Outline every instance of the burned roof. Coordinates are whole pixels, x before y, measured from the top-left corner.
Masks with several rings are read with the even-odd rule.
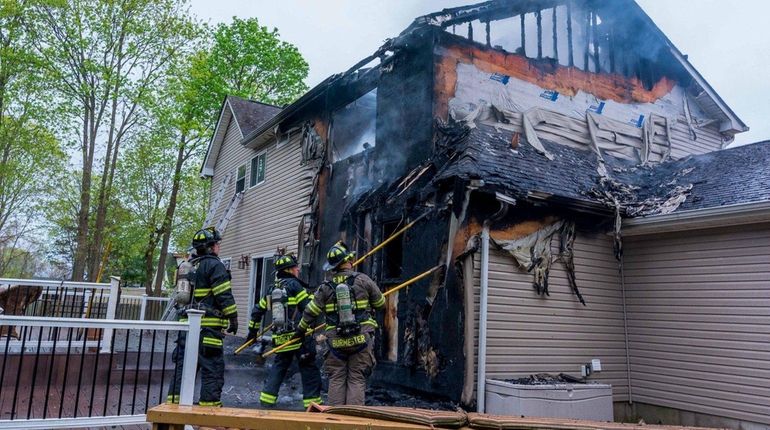
[[[227,98],[242,134],[245,136],[257,129],[258,127],[267,122],[280,112],[281,108],[276,106],[234,96],[230,95]]]
[[[469,180],[482,179],[488,189],[504,193],[520,200],[557,200],[572,205],[586,205],[596,208],[603,207],[602,203],[586,195],[586,192],[596,185],[600,177],[597,170],[598,160],[594,153],[540,139],[546,150],[553,155],[553,161],[537,152],[534,147],[523,142],[524,138],[514,131],[478,123],[469,133],[459,148],[454,160],[447,164],[435,179],[440,181],[452,177]],[[612,159],[621,166],[625,166],[624,161]]]
[[[540,139],[544,147],[554,158],[550,160],[525,141],[524,137],[511,130],[478,123],[458,145],[454,157],[437,174],[435,180],[439,182],[454,178],[466,180],[482,179],[486,189],[504,193],[519,200],[565,205],[577,209],[596,211],[600,208],[612,209],[611,200],[615,199],[622,204],[626,216],[639,216],[770,200],[770,141],[762,142],[700,155],[691,156],[657,165],[635,165],[630,161],[604,156],[606,174],[601,174],[600,163],[595,153]]]
[[[656,194],[664,187],[674,185],[682,186],[692,183],[692,188],[686,199],[679,206],[678,211],[712,208],[720,206],[770,201],[770,140],[704,154],[688,156],[682,159],[666,162],[652,169],[637,172],[635,181],[640,188],[638,192],[642,197]]]

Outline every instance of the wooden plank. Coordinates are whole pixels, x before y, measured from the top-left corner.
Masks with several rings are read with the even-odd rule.
[[[228,427],[242,429],[257,429],[268,428],[272,430],[352,430],[356,429],[377,430],[405,429],[410,430],[426,430],[432,427],[426,426],[371,419],[328,414],[284,411],[274,411],[228,408],[220,408],[163,404],[150,409],[147,414],[147,421],[156,424],[183,424],[214,427]]]

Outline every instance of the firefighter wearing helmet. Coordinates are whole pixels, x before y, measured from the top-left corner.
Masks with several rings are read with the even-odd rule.
[[[373,349],[373,334],[378,325],[372,316],[372,311],[384,307],[385,299],[375,282],[366,275],[352,270],[352,260],[356,257],[343,242],[337,242],[327,253],[327,263],[324,268],[332,271],[332,280],[320,286],[305,310],[295,336],[300,337],[305,335],[310,323],[323,313],[326,318],[326,334],[329,351],[324,363],[324,370],[329,379],[328,396],[328,403],[332,405],[363,405],[367,378],[371,373],[375,364]]]
[[[196,256],[179,267],[177,284],[182,277],[189,284],[188,299],[178,321],[187,322],[186,309],[197,309],[205,312],[202,318],[200,338],[200,345],[195,346],[199,351],[198,365],[201,371],[201,385],[199,405],[204,406],[221,406],[221,392],[224,384],[223,331],[235,334],[238,328],[237,309],[231,290],[231,278],[229,272],[218,256],[221,235],[214,227],[196,231],[192,241],[192,246],[196,252]],[[185,332],[180,332],[172,357],[176,367],[169,389],[167,403],[179,403],[186,337]]]
[[[294,334],[303,312],[310,301],[310,296],[307,291],[308,284],[299,279],[300,268],[294,255],[277,255],[275,259],[275,279],[273,287],[253,308],[249,325],[248,339],[256,338],[260,330],[263,316],[269,312],[272,322],[272,342],[275,347],[290,341]],[[303,407],[307,408],[311,402],[320,404],[321,378],[319,369],[315,359],[315,344],[311,335],[302,342],[289,346],[276,354],[260,396],[260,401],[263,406],[271,407],[276,404],[280,387],[290,367],[296,357],[303,386]]]

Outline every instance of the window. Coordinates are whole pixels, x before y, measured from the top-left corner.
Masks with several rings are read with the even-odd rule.
[[[251,159],[251,164],[250,187],[253,187],[265,181],[266,157],[266,153],[263,153]]]
[[[375,88],[346,106],[332,113],[332,153],[334,161],[342,160],[371,148],[375,147],[377,89]]]
[[[245,188],[246,166],[245,164],[239,167],[238,166],[237,175],[236,188],[235,192],[237,193],[242,192]]]

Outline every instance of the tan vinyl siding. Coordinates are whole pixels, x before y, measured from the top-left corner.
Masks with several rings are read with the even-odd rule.
[[[704,230],[682,233],[628,238],[625,242],[624,271],[627,294],[633,399],[639,402],[760,423],[770,424],[770,290],[770,225]]]
[[[239,165],[247,164],[245,193],[223,236],[220,257],[231,258],[232,285],[240,319],[241,335],[245,332],[248,315],[251,267],[239,270],[238,263],[242,255],[258,257],[272,255],[278,247],[287,247],[289,251],[297,252],[298,224],[302,215],[307,211],[312,179],[311,172],[300,164],[301,160],[299,134],[293,135],[290,140],[279,145],[275,141],[257,150],[244,147],[240,144],[241,135],[234,121],[231,120],[215,165],[212,186],[212,199],[223,179],[230,172],[234,174]],[[262,152],[266,152],[265,182],[250,188],[251,159]],[[236,179],[235,175],[220,203],[214,221],[221,219],[234,192]]]
[[[505,379],[522,377],[541,372],[580,375],[579,366],[597,357],[602,360],[603,371],[589,378],[594,381],[612,384],[614,401],[627,400],[627,375],[622,306],[618,267],[612,253],[612,240],[605,235],[589,236],[578,234],[575,244],[575,263],[578,286],[588,305],[581,305],[568,286],[566,273],[561,262],[555,262],[550,270],[549,285],[550,296],[539,297],[532,286],[533,275],[519,269],[510,255],[490,244],[487,371],[487,377]],[[480,270],[480,252],[475,254],[474,269],[475,301],[475,345],[478,352],[478,333]],[[554,239],[554,252],[558,252],[556,243]]]
[[[710,127],[695,129],[696,139],[692,141],[692,136],[686,123],[677,122],[672,124],[671,137],[672,144],[671,157],[675,159],[683,158],[689,155],[696,155],[716,151],[722,149],[722,136],[717,129]],[[657,136],[656,141],[662,137]]]

